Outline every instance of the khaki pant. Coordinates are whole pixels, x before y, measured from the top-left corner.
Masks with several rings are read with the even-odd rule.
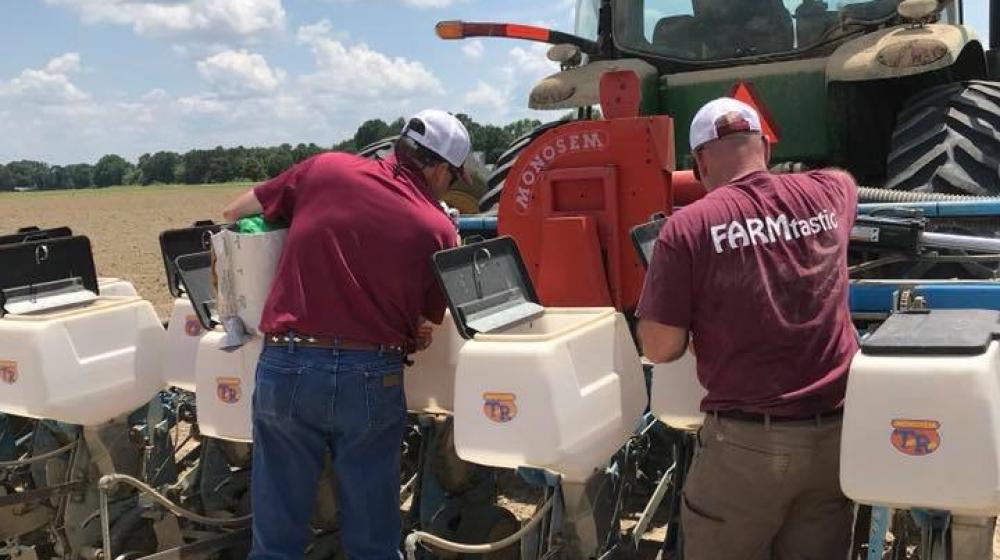
[[[681,517],[685,560],[841,560],[849,557],[854,507],[841,491],[839,481],[840,419],[765,424],[719,418],[709,414],[699,434],[699,448],[684,486]]]

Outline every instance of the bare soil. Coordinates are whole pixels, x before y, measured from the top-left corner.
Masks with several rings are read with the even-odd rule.
[[[248,188],[248,184],[226,184],[228,185],[158,186],[0,194],[0,233],[11,233],[21,227],[35,225],[42,227],[70,226],[76,234],[89,236],[93,248],[98,276],[121,278],[132,282],[141,295],[153,302],[161,317],[169,317],[171,298],[166,286],[158,239],[162,231],[190,226],[194,221],[209,219],[221,222],[221,211],[229,201]]]

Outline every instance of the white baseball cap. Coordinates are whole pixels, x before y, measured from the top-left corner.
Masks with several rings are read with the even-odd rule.
[[[442,110],[430,109],[419,112],[408,121],[401,132],[401,136],[406,136],[412,139],[417,143],[439,156],[455,168],[461,169],[471,150],[470,136],[466,128],[456,117]]]
[[[733,98],[723,97],[711,101],[702,107],[693,118],[690,128],[689,142],[692,151],[711,141],[733,133],[754,133],[763,134],[759,115],[755,109],[749,105]]]

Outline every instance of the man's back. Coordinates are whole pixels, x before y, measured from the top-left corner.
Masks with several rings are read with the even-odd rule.
[[[639,309],[643,317],[692,331],[700,380],[710,393],[701,406],[706,410],[737,410],[785,415],[819,414],[837,407],[843,399],[847,370],[857,346],[847,307],[846,249],[856,207],[856,189],[846,173],[823,171],[781,176],[758,171],[710,192],[704,199],[678,212],[662,229],[656,250],[665,254],[660,270],[651,267],[648,284],[659,294],[658,300],[673,299],[659,309]]]
[[[450,221],[430,195],[424,183],[410,171],[395,164],[395,160],[371,160],[347,154],[328,153],[303,163],[296,176],[280,176],[255,190],[268,218],[285,217],[292,222],[274,283],[262,321],[262,328],[273,333],[289,330],[384,344],[402,344],[414,340],[420,315],[438,322],[445,307],[432,274],[430,255],[455,243],[455,233]]]

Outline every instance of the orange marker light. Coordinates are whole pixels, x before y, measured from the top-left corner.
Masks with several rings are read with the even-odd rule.
[[[465,31],[463,22],[459,21],[442,21],[436,24],[435,31],[439,38],[446,40],[452,40],[463,39],[465,36]]]

